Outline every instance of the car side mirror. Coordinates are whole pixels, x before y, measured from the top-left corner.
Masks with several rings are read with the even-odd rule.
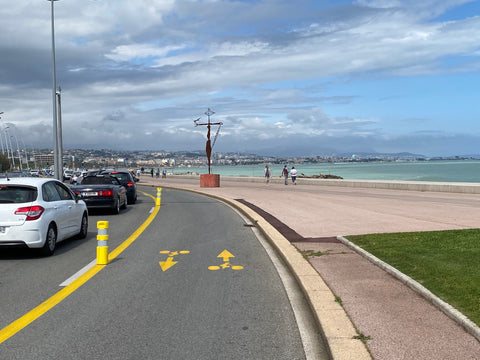
[[[83,199],[83,196],[80,194],[75,194],[75,202],[78,203],[78,201]]]

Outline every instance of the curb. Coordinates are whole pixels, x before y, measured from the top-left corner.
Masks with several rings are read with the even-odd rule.
[[[393,276],[416,292],[427,300],[449,317],[461,326],[470,334],[480,341],[480,327],[479,327],[458,310],[435,295],[419,283],[390,265],[386,263],[348,240],[342,236],[338,236],[337,239],[347,246],[385,271]]]
[[[319,328],[323,335],[331,360],[371,360],[372,358],[365,344],[353,337],[358,335],[354,325],[341,305],[335,302],[335,297],[320,275],[307,260],[303,258],[299,251],[268,222],[261,216],[248,207],[235,200],[219,195],[208,193],[194,189],[171,186],[163,186],[163,188],[193,192],[213,198],[229,204],[245,214],[257,227],[280,255],[287,265],[299,284],[307,300],[314,315]]]

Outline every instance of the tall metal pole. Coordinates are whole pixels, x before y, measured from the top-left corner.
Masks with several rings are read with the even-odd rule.
[[[58,144],[59,160],[62,166],[62,177],[63,175],[63,152],[62,131],[62,120],[61,99],[61,88],[59,85],[56,93],[58,102],[57,105],[57,138]]]
[[[51,31],[52,53],[52,94],[53,116],[53,132],[54,154],[54,166],[55,178],[59,180],[63,180],[63,171],[62,160],[59,155],[58,125],[57,114],[56,87],[56,75],[55,52],[55,43],[54,20],[54,2],[59,0],[46,0],[51,2]]]
[[[4,127],[2,130],[3,135],[5,140],[5,146],[7,157],[8,158],[10,159],[9,149],[8,144],[8,140],[7,135],[8,135],[7,131],[8,127]]]
[[[3,139],[2,133],[0,133],[0,140],[2,152],[2,154],[4,154],[4,150]],[[1,124],[3,127],[3,122],[0,122],[0,126]],[[5,112],[0,112],[0,115],[4,113]],[[0,130],[3,132],[3,129]],[[1,120],[1,116],[0,118]]]
[[[28,170],[29,167],[28,152],[27,148],[23,139],[23,137],[21,137],[21,143],[23,144],[23,148],[25,153],[25,163]]]
[[[16,141],[18,155],[19,161],[20,171],[23,172],[23,167],[21,154],[19,146],[18,139],[16,135],[16,129],[13,130],[15,130],[14,135],[15,143]]]
[[[2,152],[3,155],[5,151],[4,152],[3,137],[3,129],[0,129],[1,133],[0,131],[0,140]]]
[[[7,155],[10,159],[10,154],[11,156],[11,169],[9,170],[13,171],[15,169],[16,163],[15,165],[14,154],[14,150],[12,146],[10,136],[8,132],[9,127],[8,125],[5,129],[5,138],[7,146]]]

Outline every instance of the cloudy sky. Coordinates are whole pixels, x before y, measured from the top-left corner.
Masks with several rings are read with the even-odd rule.
[[[224,122],[213,151],[237,151],[279,155],[314,155],[367,152],[410,152],[433,156],[480,154],[480,1],[457,0],[136,0],[62,0],[54,2],[57,82],[62,89],[63,148],[143,150],[197,150],[205,147],[206,126],[195,127],[193,120],[207,121],[207,108],[214,110],[211,122]],[[21,148],[53,148],[52,89],[51,2],[43,0],[0,1],[0,90],[1,134],[17,138]]]

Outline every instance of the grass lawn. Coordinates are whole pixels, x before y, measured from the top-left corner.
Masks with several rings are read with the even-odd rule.
[[[384,234],[375,234],[356,236],[349,236],[346,238],[370,253],[414,279],[443,300],[456,308],[474,322],[480,326],[480,229],[464,230]]]

